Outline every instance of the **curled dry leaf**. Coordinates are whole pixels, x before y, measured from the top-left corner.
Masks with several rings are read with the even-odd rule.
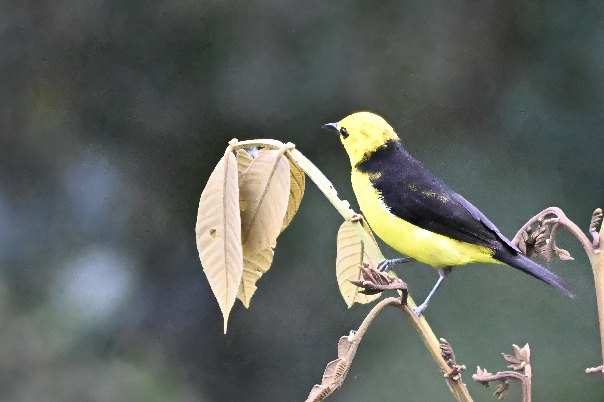
[[[509,362],[513,364],[507,367],[517,370],[521,370],[524,369],[525,365],[530,363],[530,348],[528,343],[522,348],[518,347],[517,345],[513,344],[514,351],[514,355],[510,355],[508,354],[502,353],[502,356]]]
[[[221,309],[224,319],[224,330],[226,334],[229,313],[235,301],[243,271],[243,259],[241,237],[241,223],[239,211],[239,195],[237,162],[232,152],[232,146],[229,146],[224,155],[213,171],[201,195],[196,226],[196,240],[202,266]]]
[[[294,216],[297,212],[304,194],[305,188],[305,173],[295,162],[288,160],[290,168],[290,190],[288,203],[282,226],[280,232],[282,232],[290,223]]]
[[[251,255],[275,246],[277,237],[282,226],[289,199],[290,187],[290,176],[288,160],[278,151],[270,150],[262,150],[242,175],[239,185],[241,210],[241,228],[243,248]]]
[[[403,296],[401,300],[402,304],[406,304],[408,291],[407,290],[407,284],[398,278],[390,276],[390,275],[369,267],[368,264],[364,264],[364,266],[360,268],[363,280],[349,280],[352,284],[363,289],[359,292],[365,295],[375,295],[387,290],[397,290],[401,291]]]
[[[498,400],[504,400],[510,388],[510,384],[509,380],[501,380],[499,384],[494,393],[493,396],[496,396]]]
[[[246,308],[249,308],[250,301],[257,288],[255,284],[258,280],[271,266],[274,254],[274,250],[270,247],[255,254],[250,254],[244,250],[243,259],[243,272],[242,279],[237,296],[242,302]]]
[[[589,228],[589,231],[592,237],[592,244],[594,248],[598,248],[600,244],[599,230],[601,226],[602,222],[604,216],[601,208],[597,208],[593,213]]]
[[[355,339],[355,333],[353,330],[350,335],[341,337],[338,343],[338,359],[334,360],[327,364],[323,377],[321,385],[315,385],[312,389],[306,402],[317,402],[322,401],[340,386],[344,381],[357,350],[359,339]]]
[[[359,288],[350,282],[363,280],[361,268],[365,263],[372,267],[377,267],[377,261],[366,253],[363,243],[356,233],[352,223],[346,220],[340,227],[337,238],[337,246],[336,275],[340,291],[349,309],[355,303],[368,303],[378,298],[381,294],[371,295],[366,295],[359,292]]]
[[[604,215],[604,214],[601,208],[596,208],[592,214],[592,217],[589,228],[590,231],[598,231],[603,219]]]
[[[250,153],[243,149],[238,149],[236,152],[237,166],[239,175],[239,179],[241,176],[249,167],[254,159]]]

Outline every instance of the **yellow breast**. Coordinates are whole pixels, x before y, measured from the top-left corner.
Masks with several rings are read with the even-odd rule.
[[[371,184],[368,176],[353,169],[351,179],[353,188],[363,215],[375,233],[388,244],[401,253],[420,261],[436,267],[441,267],[459,265],[476,262],[484,262],[499,263],[493,259],[494,250],[486,247],[463,242],[420,228],[393,215],[379,198],[377,193]]]

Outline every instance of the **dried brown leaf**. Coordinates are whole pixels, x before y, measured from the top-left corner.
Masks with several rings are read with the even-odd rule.
[[[355,331],[352,331],[350,336],[342,336],[339,341],[338,344],[338,357],[341,358],[345,358],[348,353],[349,353],[350,349],[354,344],[354,342],[350,340],[355,336]]]
[[[254,159],[250,153],[243,149],[238,149],[236,152],[237,165],[239,176],[240,177],[249,167],[253,160]]]
[[[602,220],[604,216],[603,212],[601,208],[596,208],[598,209],[595,209],[592,215],[592,218],[589,229],[591,231],[598,231],[598,227],[602,222]]]
[[[358,347],[358,340],[354,340],[355,333],[353,330],[350,335],[341,337],[338,343],[338,359],[328,363],[324,372],[321,385],[315,385],[306,401],[307,402],[317,402],[322,401],[334,391],[343,383],[352,363]]]
[[[297,212],[304,194],[305,188],[305,173],[295,162],[288,160],[290,168],[290,190],[287,208],[281,229],[281,233],[289,225],[294,216]]]
[[[521,251],[522,253],[526,255],[527,253],[527,247],[526,238],[526,233],[523,233],[520,239],[519,240],[518,247]]]
[[[265,272],[269,270],[273,260],[274,252],[272,248],[268,248],[257,253],[251,255],[244,249],[243,258],[243,273],[242,278],[237,296],[242,302],[246,308],[249,308],[250,301],[257,288],[256,283]]]
[[[363,280],[349,280],[352,284],[363,289],[359,292],[365,295],[374,295],[387,290],[399,290],[404,294],[402,303],[405,304],[407,297],[407,284],[398,278],[391,276],[387,273],[384,273],[372,268],[369,268],[367,264],[364,264],[364,266],[360,268],[362,274]]]
[[[340,291],[349,309],[355,303],[368,303],[379,297],[379,294],[373,295],[365,295],[359,292],[359,288],[349,281],[358,281],[362,279],[361,265],[368,264],[372,267],[377,267],[377,261],[366,253],[363,243],[356,233],[353,224],[349,221],[345,221],[341,226],[338,232],[337,243],[336,275]]]
[[[307,402],[321,402],[331,394],[332,390],[322,385],[314,385],[309,396],[306,401]]]
[[[514,355],[510,355],[502,353],[503,358],[513,364],[507,367],[517,370],[523,370],[526,364],[530,363],[530,349],[528,343],[522,348],[518,347],[517,345],[513,344],[514,351]]]
[[[241,224],[243,248],[251,254],[275,246],[277,237],[282,226],[288,203],[290,188],[290,176],[288,160],[277,151],[271,150],[263,150],[252,162],[249,167],[243,174],[239,184],[241,209]]]
[[[248,169],[250,165],[254,158],[247,151],[243,149],[238,149],[236,152],[237,165],[238,173],[238,182],[240,183],[244,172]],[[240,204],[240,210],[242,211],[246,209],[246,201],[240,197],[242,197],[241,191],[239,194],[240,200],[239,198]]]
[[[322,381],[322,385],[326,386],[330,386],[330,388],[334,389],[340,386],[344,379],[349,367],[348,360],[343,358],[339,358],[327,364]]]
[[[600,243],[600,238],[599,231],[601,227],[603,217],[604,217],[602,209],[598,208],[593,212],[589,228],[589,231],[592,237],[592,243],[594,248],[598,248]]]
[[[509,380],[501,380],[499,384],[494,393],[493,396],[496,396],[498,400],[503,400],[506,396],[508,392],[510,387],[510,383]]]
[[[224,155],[213,171],[201,195],[196,226],[196,240],[202,266],[221,309],[224,319],[224,332],[226,332],[228,317],[234,303],[242,276],[243,268],[243,261],[241,237],[241,223],[239,211],[239,196],[237,164],[230,145]]]

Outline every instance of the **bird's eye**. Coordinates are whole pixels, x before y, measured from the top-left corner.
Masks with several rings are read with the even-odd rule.
[[[345,129],[344,127],[340,129],[340,133],[345,140],[349,135],[349,134],[346,129],[346,127]]]

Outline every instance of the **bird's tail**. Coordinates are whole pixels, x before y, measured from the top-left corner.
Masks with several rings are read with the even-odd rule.
[[[554,287],[569,297],[574,297],[574,294],[570,290],[565,280],[525,256],[521,254],[513,255],[506,251],[497,251],[493,256],[493,258],[520,270]]]

